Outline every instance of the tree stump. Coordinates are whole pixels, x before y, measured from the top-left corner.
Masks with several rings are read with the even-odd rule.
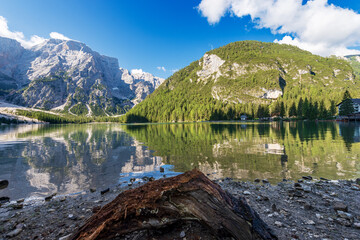
[[[100,239],[104,240],[109,239],[181,239],[185,237],[189,239],[240,239],[244,240],[257,239],[277,239],[270,229],[249,206],[243,198],[237,199],[221,189],[220,186],[208,179],[204,174],[197,170],[193,170],[177,176],[150,182],[138,188],[125,191],[117,196],[114,200],[103,207],[84,224],[70,239],[84,239],[89,240]]]

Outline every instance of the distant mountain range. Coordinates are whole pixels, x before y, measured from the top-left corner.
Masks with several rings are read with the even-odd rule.
[[[15,40],[0,37],[0,99],[17,105],[55,111],[80,116],[113,116],[122,114],[130,110],[127,121],[189,121],[239,119],[241,114],[257,117],[281,114],[277,111],[282,103],[284,116],[294,116],[295,109],[297,116],[305,116],[306,112],[317,111],[324,116],[334,114],[334,104],[340,102],[344,89],[349,89],[353,97],[360,98],[360,56],[353,56],[324,58],[290,45],[252,41],[235,42],[205,53],[202,58],[177,72],[166,80],[140,70],[129,71],[120,67],[117,59],[101,55],[82,43],[70,40],[49,39],[29,49],[25,49]],[[306,110],[296,109],[303,99],[307,99]]]
[[[165,80],[137,69],[132,72],[119,67],[117,59],[101,55],[91,49],[83,43],[71,40],[50,39],[29,49],[25,49],[16,40],[0,37],[0,98],[15,104],[49,110],[57,110],[61,112],[84,116],[115,115],[121,114],[140,102],[157,88]]]
[[[323,117],[336,114],[336,104],[341,100],[345,89],[349,89],[353,97],[360,97],[360,83],[359,76],[352,66],[357,63],[360,67],[359,56],[354,56],[341,59],[334,57],[324,58],[290,45],[252,41],[235,42],[208,52],[199,60],[180,70],[170,77],[152,94],[145,100],[129,111],[127,122],[138,121],[164,122],[171,121],[191,121],[239,119],[241,114],[246,114],[253,117],[269,116],[269,112],[273,115],[307,117],[317,118],[319,113]],[[298,110],[299,101],[302,109]]]

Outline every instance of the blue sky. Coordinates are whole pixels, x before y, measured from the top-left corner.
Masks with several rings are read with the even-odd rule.
[[[237,7],[224,6],[224,12],[215,12],[213,2],[226,4],[226,0],[151,0],[63,0],[59,1],[37,0],[0,0],[0,16],[6,18],[9,30],[22,32],[27,40],[34,34],[47,39],[50,32],[58,32],[68,37],[85,43],[93,49],[101,54],[118,58],[120,66],[129,69],[142,69],[155,75],[163,77],[167,77],[172,74],[172,70],[179,69],[198,59],[207,51],[227,44],[231,42],[243,40],[255,40],[271,42],[277,39],[286,43],[293,43],[310,49],[330,48],[328,44],[314,47],[311,39],[306,38],[306,34],[295,28],[288,22],[279,21],[280,26],[285,26],[290,30],[283,32],[273,29],[279,26],[272,23],[268,16],[262,15],[258,12],[246,12],[242,15],[232,11]],[[352,9],[356,18],[360,10],[360,1],[327,1],[339,7]],[[354,41],[342,46],[348,49],[358,49],[358,42]],[[355,28],[350,30],[354,39],[358,36]],[[202,10],[196,9],[201,2],[205,6]],[[209,20],[212,16],[220,17],[218,21]],[[157,68],[164,67],[166,71]],[[308,1],[303,1],[303,6]],[[284,36],[292,37],[285,39]],[[276,0],[265,0],[274,2]],[[326,0],[315,0],[319,2]]]

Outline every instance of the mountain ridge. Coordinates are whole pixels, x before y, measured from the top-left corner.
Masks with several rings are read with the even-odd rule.
[[[119,67],[118,60],[115,58],[104,56],[93,50],[83,43],[71,40],[49,39],[29,49],[25,49],[15,40],[0,37],[0,82],[2,86],[0,90],[0,96],[12,103],[29,107],[34,107],[48,110],[53,109],[62,111],[77,115],[114,115],[123,113],[140,102],[165,80],[157,77],[147,73],[133,75],[127,70]]]
[[[303,101],[307,98],[306,104],[323,110],[327,115],[334,114],[334,104],[339,102],[345,89],[350,89],[355,95],[359,95],[359,77],[355,75],[354,71],[347,61],[333,58],[324,58],[290,45],[252,41],[241,41],[232,43],[205,53],[203,57],[169,77],[157,90],[129,112],[127,116],[127,122],[138,121],[164,122],[173,121],[198,121],[239,119],[241,114],[246,114],[252,117],[260,117],[259,110],[264,108],[268,115],[280,115],[277,111],[283,103],[285,115],[289,116],[290,107],[294,104],[297,109],[300,99]]]

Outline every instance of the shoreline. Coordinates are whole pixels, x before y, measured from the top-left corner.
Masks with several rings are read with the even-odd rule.
[[[244,197],[248,203],[275,232],[280,239],[360,239],[360,191],[359,180],[310,180],[302,179],[298,182],[290,181],[280,182],[276,185],[272,185],[264,181],[244,182],[227,178],[214,181],[235,197]],[[70,195],[53,197],[48,201],[41,200],[35,204],[26,201],[13,204],[6,204],[0,207],[0,239],[57,239],[64,240],[103,206],[113,200],[117,195],[126,190],[146,184],[141,182],[133,183],[129,182],[127,186],[115,186],[109,190],[105,189],[97,190],[93,189]]]

